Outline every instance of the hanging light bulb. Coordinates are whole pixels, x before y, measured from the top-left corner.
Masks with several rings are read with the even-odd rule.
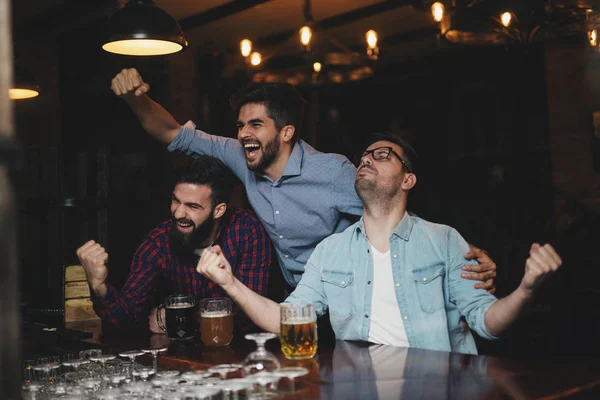
[[[250,63],[254,66],[258,66],[262,61],[262,57],[260,53],[258,52],[253,52],[250,57]]]
[[[301,28],[299,32],[300,35],[300,39],[301,43],[305,46],[309,46],[312,35],[312,31],[310,27],[306,25]]]
[[[436,2],[431,6],[431,10],[434,20],[437,22],[441,22],[443,18],[444,14],[444,5],[440,2]]]
[[[378,45],[377,47],[378,37],[377,32],[373,30],[368,30],[365,35],[367,44],[367,53],[370,59],[375,60],[377,60],[379,51]]]
[[[152,0],[129,0],[127,4],[110,18],[103,27],[105,37],[105,41],[102,47],[105,51],[122,55],[145,56],[173,54],[186,48],[188,44],[178,23],[172,16],[162,9],[156,6]]]
[[[322,64],[320,62],[316,62],[313,64],[313,68],[314,72],[319,73],[322,69]]]
[[[594,29],[588,32],[588,38],[590,46],[595,47],[597,44],[597,31],[598,30]]]
[[[372,30],[368,30],[365,35],[367,43],[369,48],[373,49],[377,47],[378,36],[376,31]]]
[[[504,27],[509,27],[512,21],[512,14],[509,12],[504,12],[501,16],[501,22]]]
[[[248,57],[250,54],[252,50],[252,43],[251,41],[247,39],[243,39],[240,43],[240,47],[241,53],[244,57]]]

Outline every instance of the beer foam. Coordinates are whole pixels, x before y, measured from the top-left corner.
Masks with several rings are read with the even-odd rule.
[[[207,318],[211,318],[224,317],[230,315],[230,312],[228,311],[204,311],[201,313],[201,317]]]
[[[188,308],[193,307],[193,304],[186,302],[184,303],[179,303],[167,305],[166,308],[173,309],[177,309]]]
[[[293,320],[282,321],[281,323],[285,325],[298,325],[311,323],[315,323],[316,321],[313,319],[309,317],[306,317],[302,318],[296,318]]]

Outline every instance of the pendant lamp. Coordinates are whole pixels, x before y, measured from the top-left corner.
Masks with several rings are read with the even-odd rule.
[[[17,63],[14,70],[14,81],[12,86],[8,89],[9,98],[13,100],[19,100],[33,98],[38,96],[40,92],[40,88],[35,82],[33,76],[25,69]]]
[[[103,27],[103,36],[105,40],[102,47],[105,51],[117,54],[136,56],[148,56],[172,54],[184,50],[188,44],[178,23],[170,14],[158,7],[150,0],[129,0],[126,5],[110,17]]]

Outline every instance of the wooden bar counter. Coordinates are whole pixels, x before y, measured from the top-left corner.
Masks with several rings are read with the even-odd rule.
[[[279,357],[282,366],[302,366],[308,368],[310,374],[297,380],[295,392],[280,396],[280,398],[325,399],[556,399],[560,398],[587,399],[600,399],[600,360],[589,358],[557,358],[552,360],[534,361],[516,360],[487,356],[475,356],[418,349],[411,349],[354,342],[340,341],[321,342],[315,359],[296,361],[286,360],[279,349],[279,340],[273,339],[267,343],[267,349]],[[185,370],[205,369],[213,365],[224,363],[241,363],[255,347],[254,342],[236,337],[230,346],[222,348],[206,348],[200,340],[187,344],[170,343],[166,335],[151,335],[144,329],[102,329],[98,321],[94,323],[73,323],[70,328],[93,332],[93,338],[80,339],[67,330],[49,331],[44,326],[27,323],[23,328],[23,357],[100,347],[106,353],[116,354],[121,351],[168,345],[168,350],[158,358],[159,368]],[[152,363],[150,356],[141,356],[136,360],[146,364]]]

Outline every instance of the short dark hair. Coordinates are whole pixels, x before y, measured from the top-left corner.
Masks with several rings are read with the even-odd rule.
[[[417,161],[419,157],[415,150],[405,138],[409,135],[408,131],[403,131],[396,133],[389,131],[381,131],[370,134],[368,137],[365,148],[378,141],[388,141],[398,145],[403,149],[403,158],[411,172],[415,172]]]
[[[221,161],[211,156],[202,156],[187,161],[176,169],[175,174],[176,178],[175,183],[190,183],[200,185],[205,185],[211,187],[211,199],[213,208],[220,203],[227,203],[231,200],[234,183],[234,176],[227,166]]]
[[[262,83],[252,82],[239,90],[230,97],[230,105],[236,117],[243,106],[250,103],[261,104],[265,106],[268,115],[274,122],[276,128],[279,132],[285,125],[293,125],[296,129],[291,143],[295,143],[301,134],[304,117],[304,111],[306,102],[292,85],[288,83]]]

